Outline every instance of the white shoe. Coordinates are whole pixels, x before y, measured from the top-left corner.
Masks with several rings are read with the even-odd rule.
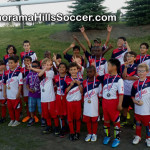
[[[12,125],[14,122],[14,120],[11,120],[8,125],[8,126],[12,126]]]
[[[140,137],[136,135],[132,143],[134,144],[138,144],[141,140],[141,137]]]
[[[91,141],[92,134],[88,134],[85,139],[86,143],[87,142]]]
[[[21,122],[15,121],[12,125],[12,127],[18,126],[20,123]]]
[[[147,138],[149,139],[145,139],[147,140],[145,141],[147,145],[147,147],[150,147],[150,138]]]
[[[93,142],[97,141],[97,135],[95,134],[93,134],[91,140]]]

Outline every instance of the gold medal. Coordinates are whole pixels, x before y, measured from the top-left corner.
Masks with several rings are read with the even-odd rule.
[[[88,103],[91,103],[91,100],[89,98]]]

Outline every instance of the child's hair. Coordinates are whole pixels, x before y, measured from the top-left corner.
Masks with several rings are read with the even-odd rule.
[[[15,55],[17,52],[17,50],[14,45],[8,45],[6,49],[6,53],[8,54],[8,49],[12,47]]]
[[[148,43],[143,43],[139,45],[141,46],[140,47],[143,45],[145,45],[148,50],[149,48],[149,47]]]
[[[24,60],[27,59],[31,60],[29,61],[32,62],[32,58],[31,57],[26,55],[24,58]]]
[[[124,41],[128,40],[124,37],[118,37],[118,39],[122,39]]]
[[[120,71],[120,61],[118,59],[112,58],[111,59],[110,58],[108,62],[113,66],[116,66],[118,74]]]
[[[31,43],[27,40],[26,39],[23,43],[24,46],[25,43],[29,43],[29,44]]]
[[[16,64],[18,62],[18,58],[16,56],[12,56],[8,58],[8,62],[9,60],[13,60]]]
[[[41,64],[43,65],[47,63],[48,62],[52,62],[52,60],[48,58],[45,58],[43,59]]]
[[[38,67],[40,67],[40,62],[36,60],[32,62],[33,65],[33,63],[37,64]]]
[[[80,51],[80,47],[77,45],[76,44],[73,48],[73,52],[76,48],[77,49]]]
[[[66,70],[68,70],[68,67],[66,63],[61,62],[58,66],[58,70],[60,66],[63,65],[65,66]]]
[[[143,63],[142,63],[138,65],[137,70],[140,68],[145,68],[147,73],[149,70],[149,68],[147,64]]]
[[[5,65],[4,61],[0,59],[0,66],[3,65]]]
[[[46,55],[50,55],[50,59],[51,57],[51,52],[47,50],[47,51],[44,52],[44,59]]]
[[[128,52],[127,51],[124,55],[124,58],[123,59],[125,63],[127,60],[127,56]]]
[[[77,63],[73,62],[72,62],[68,65],[68,69],[69,69],[73,67],[77,67],[78,70],[78,66]]]
[[[14,57],[17,59],[18,62],[20,58],[18,57],[20,56],[15,55]]]
[[[92,65],[88,67],[87,70],[93,70],[96,74],[96,68]]]
[[[61,55],[59,54],[57,54],[56,57],[56,59],[62,59]]]
[[[94,39],[94,43],[96,41],[99,43],[101,43],[101,39],[99,38]]]
[[[135,57],[137,56],[136,52],[132,51],[126,53],[132,55]]]

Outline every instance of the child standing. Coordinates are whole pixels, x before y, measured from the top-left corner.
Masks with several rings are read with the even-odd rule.
[[[99,109],[99,102],[98,98],[99,88],[98,88],[100,83],[99,80],[96,79],[96,70],[94,66],[91,66],[87,68],[87,73],[88,79],[83,81],[83,85],[84,99],[83,118],[83,121],[86,122],[87,126],[88,134],[85,139],[86,142],[93,141],[91,142],[95,142],[97,139],[97,129],[98,125]]]
[[[149,70],[148,66],[146,64],[142,63],[143,64],[139,64],[137,68],[137,72],[139,77],[139,80],[134,82],[132,89],[131,96],[132,94],[132,99],[134,103],[135,107],[134,109],[135,111],[136,129],[136,135],[133,141],[133,144],[138,144],[140,142],[141,138],[142,123],[146,128],[146,141],[147,147],[150,147],[150,80],[146,78],[147,74]]]
[[[20,112],[20,98],[21,92],[23,81],[22,74],[18,68],[18,62],[17,58],[13,56],[14,57],[9,57],[8,61],[10,70],[9,70],[5,72],[4,83],[4,98],[7,99],[7,105],[9,112],[9,113],[11,120],[8,125],[9,126],[17,126],[21,123],[19,122]]]
[[[3,86],[4,78],[5,64],[3,60],[0,60],[0,99],[1,113],[0,123],[4,123],[6,120],[6,100],[3,96]]]
[[[121,110],[122,110],[122,105],[124,90],[123,80],[121,78],[118,74],[117,70],[121,69],[120,68],[120,64],[119,60],[115,59],[110,59],[108,62],[108,73],[110,74],[105,74],[103,84],[103,95],[102,104],[104,119],[104,131],[106,135],[103,141],[103,144],[108,144],[110,140],[110,134],[109,130],[110,126],[110,122],[111,120],[114,124],[114,138],[115,138],[112,144],[112,147],[117,147],[120,143],[120,119],[119,115]]]
[[[81,116],[81,101],[83,89],[81,84],[83,81],[80,77],[79,79],[77,75],[78,71],[78,66],[75,62],[69,64],[69,69],[70,77],[67,77],[65,80],[66,88],[67,98],[66,96],[67,104],[67,117],[69,125],[70,133],[69,139],[72,141],[77,140],[78,140],[80,136]],[[73,124],[76,123],[76,132],[74,129],[75,125]]]

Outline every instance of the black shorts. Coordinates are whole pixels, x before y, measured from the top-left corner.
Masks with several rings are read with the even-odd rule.
[[[132,99],[131,96],[125,95],[124,96],[122,106],[124,108],[128,108],[130,105],[133,109],[134,108],[134,104]]]

